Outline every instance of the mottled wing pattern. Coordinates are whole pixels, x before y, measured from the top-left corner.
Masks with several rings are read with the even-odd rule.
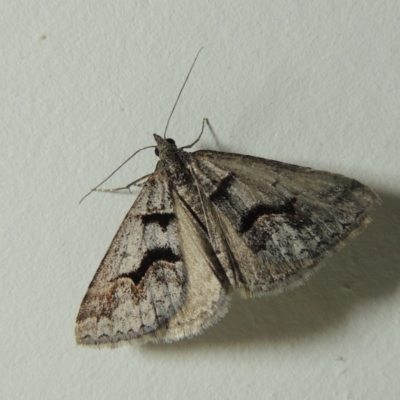
[[[238,289],[246,296],[256,296],[282,290],[291,285],[301,283],[320,262],[325,257],[341,246],[346,238],[361,231],[369,221],[368,211],[379,198],[372,190],[355,180],[339,175],[255,157],[209,151],[200,151],[190,154],[188,158],[191,170],[195,177],[205,210],[210,241],[232,286]]]
[[[143,336],[160,328],[181,308],[186,296],[186,276],[181,247],[179,241],[176,217],[174,213],[170,182],[163,176],[161,168],[156,168],[154,174],[149,178],[134,204],[126,216],[111,244],[94,277],[82,302],[77,318],[76,335],[78,344],[110,344]]]
[[[154,173],[148,180],[123,222],[112,242],[109,249],[93,279],[83,300],[78,314],[76,328],[76,336],[78,344],[99,345],[112,345],[118,342],[134,339],[142,341],[173,341],[198,334],[227,313],[229,300],[223,284],[214,272],[216,268],[221,268],[207,237],[206,233],[187,206],[171,186],[171,182],[165,177],[159,163]]]

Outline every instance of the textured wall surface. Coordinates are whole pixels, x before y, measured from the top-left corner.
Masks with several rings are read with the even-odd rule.
[[[391,0],[354,2],[344,1],[161,1],[24,1],[4,2],[0,16],[1,78],[1,227],[0,332],[1,338],[0,397],[6,399],[344,399],[400,399],[400,318],[400,244],[400,92],[399,1]],[[75,346],[74,325],[80,302],[110,242],[137,194],[93,194],[78,206],[79,199],[137,149],[153,143],[152,132],[162,133],[168,116],[194,56],[201,46],[205,46],[171,121],[168,133],[180,145],[190,143],[199,133],[203,116],[209,118],[216,136],[207,131],[196,148],[250,154],[352,176],[375,189],[384,203],[372,213],[373,223],[334,257],[303,287],[276,297],[248,300],[234,299],[228,316],[200,337],[170,345],[127,346],[97,350]],[[140,154],[104,186],[122,186],[152,171],[157,160],[152,150]]]

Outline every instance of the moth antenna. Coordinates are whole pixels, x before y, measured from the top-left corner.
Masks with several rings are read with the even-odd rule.
[[[163,136],[164,140],[166,138],[166,134],[169,124],[170,121],[178,102],[185,86],[187,82],[193,68],[200,53],[203,48],[202,46],[197,53],[191,66],[189,71],[181,88],[174,105],[171,111],[166,124]]]
[[[108,176],[100,183],[94,188],[89,191],[80,201],[79,204],[81,204],[81,202],[93,192],[95,191],[104,183],[110,178],[120,169],[137,154],[143,150],[157,147],[154,145],[150,146],[147,146],[140,149],[135,152],[129,157],[119,166]]]

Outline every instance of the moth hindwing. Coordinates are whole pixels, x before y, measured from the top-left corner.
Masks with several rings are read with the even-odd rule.
[[[321,263],[324,258],[343,246],[345,240],[363,230],[370,220],[368,213],[378,197],[370,188],[353,179],[340,175],[249,156],[209,151],[186,152],[169,139],[165,139],[155,134],[159,162],[123,221],[96,273],[83,300],[77,317],[76,336],[78,344],[97,345],[111,345],[130,340],[170,342],[197,335],[225,315],[228,309],[230,290],[236,290],[246,297],[260,296],[281,291],[302,283]]]

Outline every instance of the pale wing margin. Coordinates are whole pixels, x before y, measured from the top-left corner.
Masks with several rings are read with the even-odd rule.
[[[76,329],[76,339],[78,344],[97,345],[114,345],[119,342],[139,338],[160,328],[181,308],[186,296],[186,278],[181,248],[179,241],[177,223],[173,208],[170,184],[159,165],[150,177],[121,225],[95,275],[82,302],[77,318]]]
[[[199,189],[204,192],[203,201],[209,201],[207,222],[211,228],[211,239],[217,254],[225,255],[225,260],[229,259],[228,263],[221,262],[232,285],[240,290],[246,296],[257,296],[281,290],[300,283],[319,265],[321,260],[342,246],[346,238],[360,232],[370,220],[368,212],[379,199],[371,189],[357,181],[340,175],[249,156],[209,151],[198,151],[190,155],[190,167],[197,180]],[[230,274],[232,268],[237,270]]]

